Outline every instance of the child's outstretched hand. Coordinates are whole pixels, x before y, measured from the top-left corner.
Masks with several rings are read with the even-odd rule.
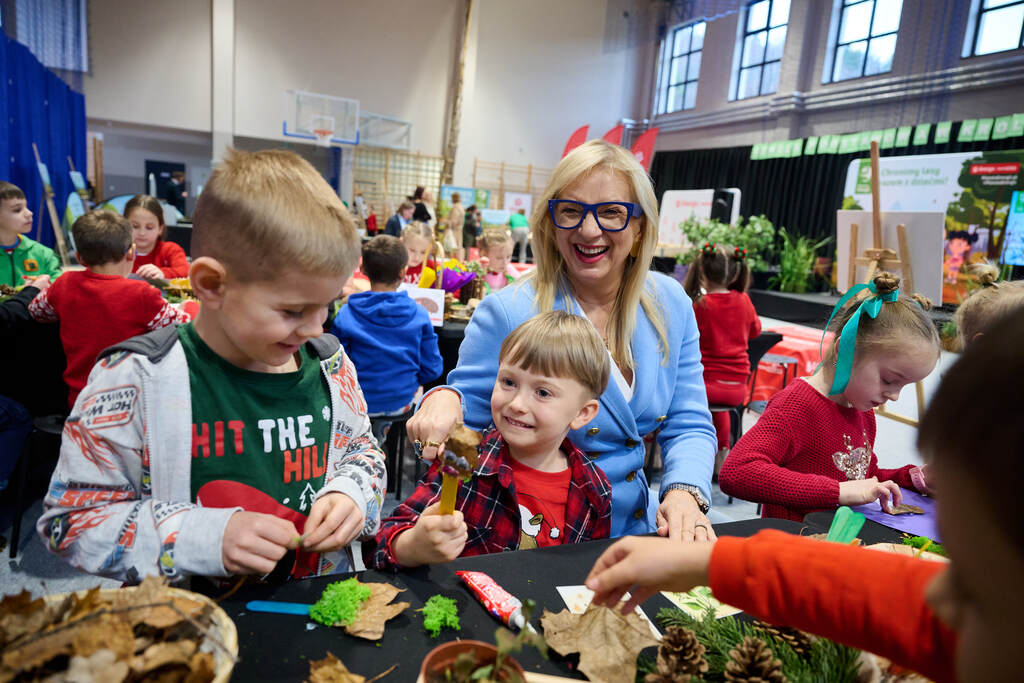
[[[298,534],[295,526],[291,522],[269,514],[241,510],[232,514],[225,528],[222,544],[222,563],[231,574],[267,574],[274,570],[278,561],[285,555],[288,550],[295,547]]]
[[[894,506],[902,503],[902,494],[900,488],[894,481],[879,481],[876,476],[868,479],[847,481],[839,483],[839,505],[848,505],[852,506],[866,504],[878,500],[883,510],[887,513],[891,513]]]
[[[714,543],[693,543],[683,544],[664,538],[628,537],[615,543],[600,556],[585,581],[585,585],[594,592],[593,603],[611,608],[619,604],[625,592],[630,591],[630,598],[622,609],[622,614],[627,614],[658,591],[667,590],[684,592],[708,582],[708,568]]]
[[[406,567],[449,562],[457,558],[462,552],[468,539],[468,530],[461,511],[456,510],[450,515],[438,515],[439,503],[434,503],[423,510],[413,527],[399,534],[392,542],[393,553],[399,564]]]
[[[302,544],[303,550],[314,552],[328,552],[337,550],[349,544],[360,532],[364,524],[363,514],[349,496],[338,492],[332,492],[322,496],[313,504],[305,525],[305,538]]]
[[[49,274],[45,274],[33,277],[25,275],[23,277],[25,285],[28,286],[36,287],[39,291],[41,293],[47,290],[51,284],[51,280]]]

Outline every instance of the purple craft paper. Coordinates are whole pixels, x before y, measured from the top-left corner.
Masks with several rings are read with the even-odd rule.
[[[903,503],[918,506],[924,510],[924,514],[889,515],[882,511],[880,505],[877,501],[869,504],[853,507],[855,511],[863,513],[866,518],[890,528],[905,532],[911,535],[923,536],[933,539],[936,543],[940,542],[937,525],[937,512],[935,500],[904,488],[901,488]]]

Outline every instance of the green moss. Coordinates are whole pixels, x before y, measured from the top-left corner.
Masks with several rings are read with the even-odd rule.
[[[435,595],[428,599],[421,611],[424,615],[424,629],[433,637],[437,638],[442,628],[446,627],[456,630],[461,630],[459,620],[457,606],[455,600],[441,595]]]
[[[323,625],[348,625],[354,620],[361,606],[371,596],[371,589],[359,583],[356,577],[332,583],[325,588],[320,598],[310,609],[310,617]]]
[[[924,536],[909,536],[902,539],[903,544],[919,549],[923,548],[927,551],[946,557],[949,557],[943,546]]]

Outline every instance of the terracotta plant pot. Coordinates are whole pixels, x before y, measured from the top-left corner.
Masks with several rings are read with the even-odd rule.
[[[428,683],[437,675],[443,676],[442,672],[453,664],[456,658],[464,652],[473,652],[478,662],[482,666],[493,662],[497,656],[497,650],[494,645],[480,641],[472,640],[456,640],[442,644],[430,651],[423,661],[421,667],[419,680]],[[518,672],[521,677],[525,675],[521,666],[513,658],[507,658],[507,663]]]

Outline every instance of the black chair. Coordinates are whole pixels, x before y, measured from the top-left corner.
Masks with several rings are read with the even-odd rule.
[[[14,498],[14,514],[9,551],[9,558],[14,559],[17,554],[20,538],[20,530],[24,509],[34,501],[39,488],[35,486],[30,487],[29,481],[30,469],[37,480],[45,474],[47,484],[59,457],[61,435],[66,417],[62,415],[51,415],[33,419],[33,428],[26,439],[22,453],[11,476]]]
[[[402,479],[404,468],[404,456],[406,437],[406,422],[415,413],[415,408],[410,408],[406,413],[396,417],[370,417],[373,434],[379,433],[379,426],[390,421],[391,425],[382,448],[386,457],[386,464],[389,480],[388,491],[394,491],[397,499],[401,500]]]

